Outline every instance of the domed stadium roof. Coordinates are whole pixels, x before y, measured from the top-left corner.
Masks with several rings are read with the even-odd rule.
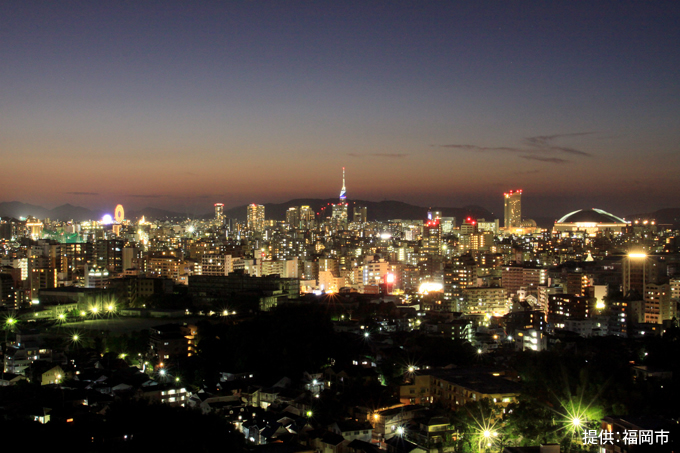
[[[621,224],[629,223],[624,220],[612,214],[600,209],[594,208],[592,209],[575,211],[568,214],[563,217],[556,222],[560,224],[567,223],[605,223],[610,224],[614,223]]]

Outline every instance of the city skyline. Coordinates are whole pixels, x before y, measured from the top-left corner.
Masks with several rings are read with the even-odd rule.
[[[216,201],[228,207],[259,203],[278,203],[297,198],[336,198],[339,186],[338,168],[346,167],[349,199],[402,201],[420,206],[483,206],[500,216],[503,191],[519,186],[525,191],[524,210],[528,216],[558,216],[577,209],[596,207],[624,216],[678,205],[680,105],[678,5],[626,3],[535,5],[394,2],[388,6],[356,2],[205,4],[200,8],[172,2],[123,6],[36,2],[3,7],[0,80],[7,91],[1,102],[0,146],[6,156],[0,199],[53,207],[66,203],[100,209],[120,203],[133,210],[150,206],[187,212],[208,212]]]

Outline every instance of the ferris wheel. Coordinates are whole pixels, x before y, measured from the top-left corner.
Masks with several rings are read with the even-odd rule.
[[[117,223],[121,223],[124,219],[124,209],[122,205],[118,204],[115,209],[114,218],[115,222]]]

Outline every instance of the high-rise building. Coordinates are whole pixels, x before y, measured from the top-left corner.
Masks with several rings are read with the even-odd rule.
[[[332,220],[334,224],[339,225],[346,225],[348,221],[348,204],[343,202],[332,205]]]
[[[265,228],[265,208],[263,205],[251,204],[247,207],[247,226],[249,230],[257,232],[263,232]]]
[[[504,194],[504,227],[507,229],[520,227],[521,223],[521,200],[522,190],[517,190],[515,191],[511,190]]]
[[[671,288],[669,284],[646,284],[644,295],[644,323],[661,323],[665,320],[670,320],[677,316],[677,304],[671,299]]]
[[[215,223],[220,226],[224,224],[225,219],[224,210],[224,204],[222,203],[216,203],[214,204],[215,212]]]
[[[444,275],[444,299],[448,301],[450,311],[462,311],[463,301],[463,290],[473,286],[477,277],[477,266],[475,260],[471,255],[467,254],[459,257],[456,257],[446,265]]]
[[[355,222],[362,223],[366,223],[367,221],[367,207],[355,206],[353,210],[353,221]]]
[[[659,264],[654,258],[649,256],[645,253],[640,252],[638,253],[630,253],[622,259],[622,284],[623,294],[626,296],[633,292],[640,296],[644,295],[646,285],[652,283],[656,283],[659,275]]]
[[[424,224],[423,239],[423,248],[426,255],[441,255],[441,244],[442,230],[440,221],[437,219],[428,221]]]
[[[299,216],[300,222],[302,227],[307,229],[311,227],[313,222],[315,218],[314,212],[310,206],[301,206],[299,212]]]
[[[286,213],[286,222],[291,229],[296,229],[300,227],[300,207],[289,207]]]

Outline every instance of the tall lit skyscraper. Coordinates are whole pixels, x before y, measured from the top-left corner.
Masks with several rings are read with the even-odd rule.
[[[220,226],[224,224],[225,217],[224,214],[224,204],[222,203],[216,203],[214,204],[215,212],[215,223]]]
[[[432,220],[429,220],[424,224],[423,239],[424,252],[428,255],[441,255],[441,246],[442,228],[439,219]]]
[[[310,206],[301,206],[299,212],[299,216],[300,222],[303,228],[310,228],[315,218],[314,213]]]
[[[286,213],[286,222],[292,230],[293,229],[300,228],[300,207],[290,207]]]
[[[348,221],[348,204],[343,202],[332,205],[332,218],[333,222],[337,225],[346,225]]]
[[[367,222],[367,207],[363,206],[355,206],[353,210],[353,220],[354,222],[365,223]]]
[[[504,194],[504,227],[507,229],[520,227],[522,219],[521,212],[521,200],[522,190],[517,190],[515,191],[511,190]]]
[[[263,205],[251,204],[247,207],[247,226],[249,230],[259,232],[263,232],[265,225],[265,208]]]

